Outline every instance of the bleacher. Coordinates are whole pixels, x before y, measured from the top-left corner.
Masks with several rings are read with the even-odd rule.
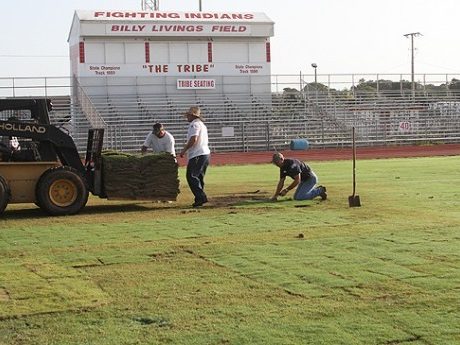
[[[174,84],[167,84],[162,80],[128,78],[120,79],[85,79],[83,86],[68,78],[34,78],[30,83],[9,81],[0,91],[3,97],[51,97],[55,106],[51,116],[51,122],[71,134],[81,152],[85,151],[88,128],[95,127],[106,129],[105,147],[125,151],[138,151],[153,123],[159,121],[174,135],[179,149],[185,144],[187,124],[182,115],[191,105],[201,106],[210,135],[210,146],[214,152],[237,151],[258,151],[288,148],[291,140],[302,138],[307,139],[312,147],[351,147],[351,126],[356,128],[358,146],[454,143],[460,142],[460,91],[443,86],[435,91],[427,87],[432,83],[438,85],[441,81],[426,75],[426,89],[418,90],[413,96],[405,90],[356,91],[348,83],[343,91],[336,91],[338,84],[333,81],[341,76],[330,76],[331,83],[326,91],[316,90],[311,85],[307,87],[295,80],[295,76],[272,76],[272,93],[257,94],[241,88],[236,84],[229,90],[222,88],[214,90],[182,90],[179,95],[174,88]],[[443,83],[457,76],[442,75]],[[174,91],[170,95],[163,90]],[[4,113],[3,118],[12,115]]]
[[[193,104],[201,107],[209,132],[211,150],[215,152],[236,151],[256,151],[288,148],[291,139],[306,138],[312,147],[342,147],[351,145],[351,128],[355,126],[359,145],[381,145],[460,142],[460,107],[435,106],[441,103],[431,96],[414,100],[403,97],[372,97],[356,99],[346,99],[334,97],[326,92],[310,93],[287,97],[282,94],[274,94],[268,99],[256,95],[238,94],[225,95],[219,94],[192,94],[164,97],[147,93],[128,95],[90,96],[90,101],[96,110],[106,129],[106,147],[127,151],[138,151],[153,123],[160,122],[175,136],[178,149],[185,144],[187,124],[182,114]],[[91,126],[82,108],[75,100],[72,105],[73,133],[80,149],[84,150],[87,129]],[[444,104],[456,104],[455,95],[450,99],[440,98]],[[233,128],[234,136],[225,136],[224,128]]]

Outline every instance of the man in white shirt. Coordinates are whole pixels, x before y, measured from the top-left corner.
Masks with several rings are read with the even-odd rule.
[[[191,206],[195,207],[199,207],[208,202],[207,196],[204,191],[204,179],[210,158],[210,150],[208,144],[208,132],[206,127],[202,120],[200,108],[198,107],[191,107],[185,115],[189,124],[187,135],[187,143],[180,153],[181,158],[187,153],[188,162],[187,166],[186,175],[188,184],[195,198],[194,202]]]
[[[149,132],[141,148],[141,153],[144,154],[146,153],[148,148],[152,149],[154,153],[164,152],[168,152],[175,156],[175,139],[170,133],[166,131],[161,123],[155,123],[153,126],[153,130]]]

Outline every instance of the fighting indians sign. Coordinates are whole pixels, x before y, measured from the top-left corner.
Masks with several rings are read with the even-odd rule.
[[[82,33],[86,36],[99,36],[103,34],[109,36],[137,36],[141,35],[150,36],[219,36],[241,36],[266,37],[273,36],[273,23],[263,13],[224,13],[180,12],[152,12],[108,11],[77,11],[82,27]],[[85,27],[86,21],[91,26]]]

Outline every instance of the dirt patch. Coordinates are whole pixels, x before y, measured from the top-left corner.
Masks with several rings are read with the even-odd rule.
[[[224,207],[235,206],[243,204],[262,202],[269,202],[270,194],[265,191],[257,190],[251,192],[243,193],[239,193],[225,194],[221,196],[212,197],[210,201],[210,206],[220,207]]]
[[[5,289],[1,288],[0,289],[0,301],[6,301],[10,300],[10,297],[8,293]]]

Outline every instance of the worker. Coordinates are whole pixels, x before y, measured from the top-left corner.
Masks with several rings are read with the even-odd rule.
[[[144,154],[147,152],[148,148],[152,149],[154,153],[167,152],[175,156],[175,140],[173,136],[167,131],[166,131],[161,123],[155,123],[152,130],[148,134],[141,148],[141,153]]]
[[[323,200],[327,200],[326,187],[320,186],[316,187],[318,180],[317,176],[309,166],[299,160],[286,158],[280,153],[275,153],[272,158],[272,163],[280,168],[280,176],[275,193],[271,199],[272,201],[276,201],[278,196],[284,196],[291,190],[297,187],[297,188],[294,194],[294,200],[310,200],[318,196]],[[289,186],[283,189],[286,176],[292,177],[293,181]]]
[[[186,175],[188,184],[195,198],[192,207],[199,207],[208,202],[207,196],[204,190],[204,179],[210,158],[210,150],[208,144],[208,133],[207,128],[203,121],[200,108],[193,105],[185,114],[186,118],[189,123],[187,135],[187,143],[180,153],[180,157],[184,157],[187,152],[188,164],[187,162]]]

